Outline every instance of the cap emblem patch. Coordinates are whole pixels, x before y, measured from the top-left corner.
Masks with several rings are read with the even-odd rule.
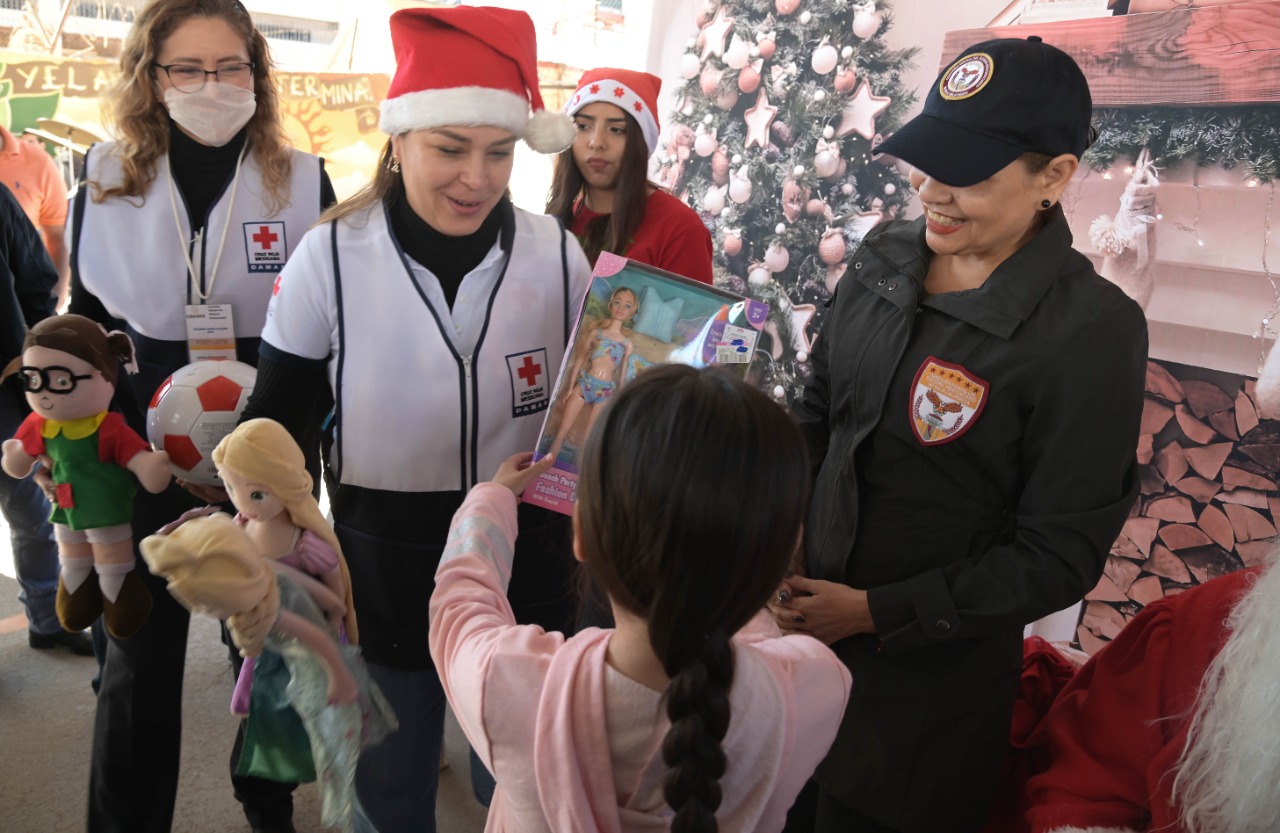
[[[976,94],[984,88],[993,75],[994,65],[992,58],[987,53],[973,53],[959,58],[944,75],[939,83],[939,93],[945,99],[953,101],[966,99]]]

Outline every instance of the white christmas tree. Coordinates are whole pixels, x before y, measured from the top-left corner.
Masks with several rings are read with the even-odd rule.
[[[799,394],[811,370],[808,355],[826,303],[844,272],[846,256],[876,223],[902,213],[910,188],[888,159],[876,159],[873,148],[898,125],[916,98],[900,81],[916,50],[890,50],[883,39],[893,23],[886,3],[873,0],[708,0],[697,13],[698,35],[689,42],[679,70],[684,82],[676,89],[673,126],[656,158],[656,179],[695,206],[711,230],[716,248],[716,283],[769,304],[772,311],[756,364],[757,383],[778,398],[789,401]]]

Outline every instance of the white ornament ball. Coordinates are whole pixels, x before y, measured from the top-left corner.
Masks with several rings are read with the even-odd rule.
[[[687,49],[692,50],[696,47],[696,38],[689,38],[687,42]]]
[[[718,147],[718,141],[711,133],[701,133],[696,137],[694,145],[694,150],[696,154],[702,157],[707,157],[713,154]]]
[[[755,286],[765,286],[773,281],[772,277],[768,269],[762,264],[757,264],[750,272],[748,276],[748,282]]]
[[[893,183],[889,183],[884,186],[884,192],[887,196],[891,196],[896,193],[896,187]]]
[[[749,52],[752,59],[760,57],[760,49],[758,45],[754,45],[750,47]]]
[[[859,38],[866,39],[873,37],[880,27],[881,20],[878,14],[864,10],[857,13],[854,18],[852,26],[853,33]]]
[[[679,70],[682,77],[686,79],[691,79],[697,77],[701,71],[701,62],[696,54],[689,52],[682,57]]]
[[[813,54],[811,60],[811,65],[814,71],[821,75],[826,75],[834,70],[838,62],[838,54],[836,48],[828,44],[823,44],[816,49]]]
[[[735,88],[729,88],[718,94],[714,102],[716,106],[723,110],[730,110],[737,104],[740,97],[739,91]]]
[[[799,15],[799,21],[805,25],[809,24],[812,19],[812,15],[810,11],[806,10]]]
[[[724,52],[723,58],[726,65],[732,69],[739,70],[746,66],[750,59],[750,47],[741,37],[736,34],[732,38],[729,46]]]
[[[732,158],[732,164],[736,166],[741,165],[743,161],[743,158],[741,154],[735,154]]]
[[[851,196],[854,192],[854,186],[850,183],[844,183],[840,188],[841,192],[846,196]]]
[[[798,351],[796,354],[796,360],[802,363],[808,361],[808,354],[804,351]]]
[[[785,390],[783,386],[779,385],[774,387],[773,392],[774,398],[781,400],[785,397]]]
[[[821,102],[825,99],[826,95],[825,90],[819,89],[814,92],[812,97],[814,102]]]
[[[793,176],[800,176],[805,173],[805,169],[803,165],[796,165],[793,169]]]
[[[823,130],[822,134],[824,139],[830,140],[834,137],[835,131],[834,127],[827,125]]]
[[[732,207],[726,206],[720,215],[721,220],[727,222],[733,218],[734,214]]]
[[[836,154],[825,150],[815,155],[814,160],[814,168],[819,177],[826,178],[835,175],[838,170],[839,164],[839,158]]]
[[[714,119],[712,115],[708,114],[703,117],[703,123],[709,126],[713,123]]]
[[[841,54],[842,58],[846,59],[850,58],[853,54],[853,48],[849,46],[842,47]]]
[[[775,273],[783,271],[789,266],[789,250],[779,242],[775,242],[767,248],[764,258],[765,265],[768,270]]]
[[[730,182],[729,186],[729,197],[734,203],[741,204],[746,202],[750,199],[752,191],[752,185],[750,180],[736,175]]]
[[[702,201],[703,208],[712,215],[719,216],[724,209],[725,205],[725,193],[723,188],[714,187],[709,189],[705,194]]]
[[[775,226],[775,233],[779,235],[784,234],[786,230],[786,224],[780,223]]]

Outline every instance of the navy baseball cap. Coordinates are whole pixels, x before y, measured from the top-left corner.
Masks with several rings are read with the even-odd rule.
[[[1087,80],[1076,62],[1064,52],[1035,37],[990,40],[973,45],[940,74],[927,97],[922,111],[874,149],[876,153],[894,156],[945,184],[965,188],[988,178],[1025,153],[1034,152],[1055,156],[1066,153],[1081,157],[1095,134],[1091,127],[1092,102]]]

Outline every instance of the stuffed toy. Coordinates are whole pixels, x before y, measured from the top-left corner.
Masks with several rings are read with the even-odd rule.
[[[62,626],[69,631],[82,631],[102,615],[109,633],[120,639],[135,634],[150,613],[152,602],[147,586],[135,570],[131,523],[135,476],[144,489],[155,494],[165,489],[171,479],[166,452],[152,451],[146,441],[126,425],[122,415],[108,411],[121,362],[132,372],[133,345],[124,333],[108,333],[91,319],[71,314],[44,319],[28,332],[21,356],[12,360],[3,372],[3,379],[17,373],[32,411],[13,438],[3,442],[0,467],[15,479],[29,475],[38,461],[50,471],[52,515],[61,569],[55,607]]]
[[[348,570],[338,541],[312,494],[312,479],[306,469],[303,452],[282,425],[268,418],[245,421],[219,442],[212,455],[221,480],[238,512],[234,521],[244,529],[260,557],[299,570],[320,582],[327,592],[311,595],[329,624],[332,637],[343,644],[358,644],[358,632]],[[235,772],[285,782],[315,780],[303,726],[286,701],[276,696],[290,676],[282,656],[272,650],[257,656],[245,656],[232,698],[232,712],[249,718]],[[279,750],[295,748],[301,754],[283,755]]]
[[[244,655],[261,657],[273,652],[282,657],[288,673],[283,677],[261,675],[254,680],[255,695],[268,684],[274,689],[254,698],[254,709],[269,696],[292,707],[287,719],[301,721],[314,771],[310,779],[320,781],[323,824],[349,831],[354,803],[354,775],[361,750],[379,742],[398,727],[392,710],[368,674],[355,646],[341,645],[332,632],[321,608],[343,608],[342,602],[322,582],[280,562],[262,557],[244,527],[222,512],[185,521],[166,533],[149,536],[141,542],[141,552],[152,572],[168,579],[168,591],[190,610],[225,619],[233,639]],[[307,762],[297,760],[297,751],[279,746],[261,749],[266,756],[295,758],[287,766],[305,766]],[[285,737],[278,727],[261,726],[261,737]],[[280,708],[258,715],[266,722],[285,714]]]

